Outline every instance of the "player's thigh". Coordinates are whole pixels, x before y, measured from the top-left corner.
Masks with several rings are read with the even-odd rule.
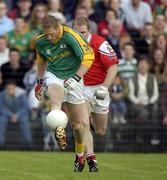
[[[85,125],[89,123],[89,115],[87,111],[87,107],[86,107],[85,103],[78,104],[74,104],[68,103],[66,102],[67,113],[68,115],[69,121],[72,126],[74,125],[74,126],[76,125],[81,126]]]
[[[64,91],[63,82],[65,82],[61,79],[60,79],[50,72],[47,71],[45,74],[45,80],[46,92],[49,97],[51,105],[52,110],[54,108],[59,108],[60,110],[61,106],[64,96]]]
[[[94,129],[95,127],[95,132],[98,134],[103,136],[105,133],[107,127],[108,119],[108,113],[102,114],[92,113],[92,122]]]
[[[51,107],[56,106],[57,108],[61,108],[62,103],[64,95],[64,89],[60,86],[57,84],[51,84],[47,86],[47,94],[49,97],[51,105]]]

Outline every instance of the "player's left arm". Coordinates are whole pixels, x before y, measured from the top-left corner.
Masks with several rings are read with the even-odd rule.
[[[97,99],[98,99],[104,100],[108,93],[108,89],[111,85],[115,78],[118,70],[117,71],[117,66],[118,62],[119,62],[115,52],[112,48],[107,41],[105,41],[99,46],[100,59],[102,63],[107,69],[107,73],[105,78],[99,89],[96,91],[95,95]]]
[[[111,47],[107,41],[105,41],[100,45],[99,49],[100,57],[102,63],[107,69],[107,73],[103,83],[104,86],[108,88],[112,83],[116,75],[118,70],[117,69],[117,65],[119,61],[115,52],[112,47]]]
[[[114,80],[118,71],[117,66],[117,64],[113,64],[115,65],[110,66],[107,71],[107,73],[102,85],[108,88],[109,88],[112,83]]]

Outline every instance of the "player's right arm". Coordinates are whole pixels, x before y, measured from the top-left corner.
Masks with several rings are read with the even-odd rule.
[[[37,79],[44,79],[44,75],[47,67],[47,62],[43,60],[41,56],[40,57],[39,53],[37,53]]]
[[[37,82],[35,88],[35,95],[38,100],[41,100],[43,95],[42,93],[44,81],[44,76],[47,66],[47,61],[43,59],[41,55],[40,56],[40,51],[42,47],[41,48],[39,41],[38,43],[38,38],[37,36],[36,45],[35,43],[36,51],[37,67]]]

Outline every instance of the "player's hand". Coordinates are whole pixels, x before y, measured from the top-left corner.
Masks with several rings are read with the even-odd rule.
[[[41,100],[43,96],[42,92],[44,80],[42,79],[38,79],[35,87],[35,95],[38,100]]]
[[[75,74],[76,75],[74,75],[66,80],[64,82],[64,87],[69,90],[73,90],[78,86],[81,79],[81,77]]]
[[[94,95],[95,98],[100,100],[104,100],[108,94],[108,88],[104,86],[100,86],[99,89],[97,89]]]

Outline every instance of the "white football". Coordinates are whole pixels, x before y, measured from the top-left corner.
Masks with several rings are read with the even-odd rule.
[[[66,128],[68,121],[67,115],[61,110],[53,110],[49,112],[46,118],[47,125],[52,129],[54,130],[59,126],[64,127],[62,128]]]

